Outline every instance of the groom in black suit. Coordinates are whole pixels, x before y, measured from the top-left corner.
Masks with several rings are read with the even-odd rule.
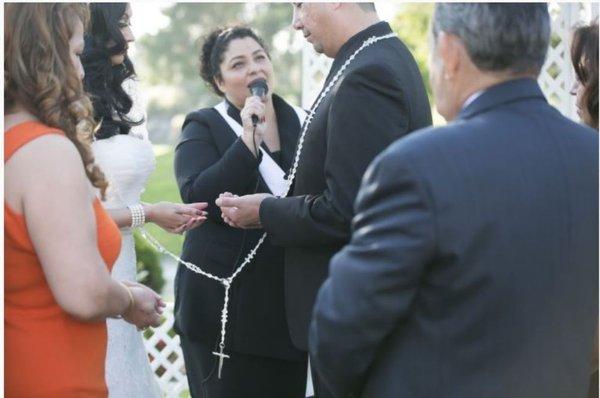
[[[266,195],[252,195],[239,198],[223,198],[218,201],[228,222],[233,226],[244,227],[255,226],[259,221],[272,243],[285,247],[285,305],[289,330],[293,343],[302,350],[307,350],[308,326],[316,292],[327,275],[327,266],[331,257],[349,241],[351,220],[354,214],[353,205],[363,173],[373,158],[395,140],[414,130],[431,125],[431,113],[423,81],[413,57],[403,43],[393,35],[389,25],[379,21],[373,3],[294,3],[294,28],[300,30],[316,51],[334,59],[331,69],[324,84],[324,94],[306,133],[291,194],[286,198],[278,198]],[[318,380],[315,384],[317,397],[327,396]],[[378,40],[356,52],[370,38]]]
[[[450,122],[446,127],[424,129],[396,142],[373,162],[366,174],[358,196],[351,243],[331,260],[329,277],[318,293],[310,335],[310,352],[316,370],[335,397],[568,398],[585,397],[590,373],[590,354],[598,318],[598,134],[566,118],[548,104],[536,81],[544,60],[550,36],[550,21],[546,4],[437,3],[433,23],[432,83],[439,112]]]

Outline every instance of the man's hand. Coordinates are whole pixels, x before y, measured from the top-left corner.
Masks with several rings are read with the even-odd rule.
[[[215,204],[221,208],[223,221],[234,228],[250,229],[261,228],[259,216],[260,205],[265,198],[273,196],[270,194],[262,193],[239,197],[228,192],[220,195]]]

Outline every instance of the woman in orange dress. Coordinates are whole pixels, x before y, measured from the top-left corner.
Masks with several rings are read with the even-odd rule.
[[[103,175],[93,162],[89,146],[93,128],[90,102],[83,92],[81,80],[83,73],[79,57],[84,45],[83,34],[89,12],[84,4],[66,3],[5,4],[5,89],[4,93],[5,105],[5,207],[5,397],[106,397],[107,393],[104,377],[104,364],[106,348],[106,318],[119,316],[141,328],[158,324],[163,302],[151,289],[129,282],[112,280],[109,270],[120,251],[120,232],[95,197],[95,187],[104,192],[106,185]]]

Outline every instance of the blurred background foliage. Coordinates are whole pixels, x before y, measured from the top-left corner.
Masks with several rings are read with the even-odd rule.
[[[161,292],[166,282],[161,268],[160,255],[141,236],[136,230],[134,236],[137,260],[137,281],[148,286],[157,292]]]
[[[396,16],[389,22],[393,30],[401,39],[406,45],[414,56],[426,86],[430,101],[432,103],[432,95],[431,88],[429,84],[429,71],[427,66],[430,42],[429,33],[429,26],[434,7],[434,3],[410,3],[408,4],[403,4]]]
[[[164,9],[163,14],[171,20],[168,25],[153,35],[146,35],[137,41],[138,55],[136,62],[148,99],[149,128],[153,133],[153,142],[158,143],[171,144],[176,140],[184,115],[196,109],[216,104],[220,100],[208,88],[199,76],[199,54],[204,37],[217,27],[235,24],[247,25],[255,30],[268,46],[274,66],[276,81],[276,92],[294,103],[299,103],[301,87],[301,44],[291,28],[292,7],[285,3],[178,3]]]
[[[253,28],[267,43],[274,66],[276,82],[276,92],[292,103],[300,104],[302,84],[302,49],[305,44],[304,39],[291,28],[292,8],[289,3],[173,3],[161,11],[170,22],[153,34],[146,34],[137,40],[135,63],[148,103],[148,126],[154,143],[172,145],[176,140],[185,115],[193,110],[216,104],[220,99],[211,92],[199,77],[199,52],[204,37],[216,27],[240,24]],[[411,50],[416,59],[430,93],[427,68],[428,46],[428,26],[433,10],[433,3],[405,3],[397,5],[395,15],[386,16],[393,29]]]

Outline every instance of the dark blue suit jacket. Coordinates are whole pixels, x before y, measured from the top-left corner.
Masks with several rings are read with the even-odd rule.
[[[598,133],[568,120],[548,104],[534,79],[516,79],[490,88],[460,113],[458,120],[444,127],[424,129],[400,140],[375,159],[365,175],[357,201],[351,242],[330,262],[330,276],[319,292],[311,326],[310,343],[313,364],[335,396],[392,397],[521,398],[584,397],[588,386],[593,336],[598,320]]]

